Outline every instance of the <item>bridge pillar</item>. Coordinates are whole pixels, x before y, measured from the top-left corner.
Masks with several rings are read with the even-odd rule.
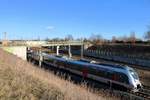
[[[41,49],[40,48],[39,55],[40,55],[39,58],[39,65],[41,68],[42,64],[43,58]]]
[[[55,49],[54,48],[56,47],[52,46],[51,48],[53,52]]]
[[[56,55],[59,55],[59,46],[57,46],[56,49]]]
[[[69,55],[70,59],[72,57],[71,48],[70,44],[68,50]]]
[[[84,48],[82,43],[81,48],[81,58],[83,58],[83,54]]]

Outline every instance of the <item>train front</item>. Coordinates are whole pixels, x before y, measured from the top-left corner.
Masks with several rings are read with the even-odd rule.
[[[132,91],[135,92],[140,91],[138,90],[142,89],[142,85],[139,79],[139,77],[137,73],[133,68],[129,68],[128,72],[129,71],[130,82],[131,88],[132,86]]]

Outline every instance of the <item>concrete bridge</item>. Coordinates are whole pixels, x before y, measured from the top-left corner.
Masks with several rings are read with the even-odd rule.
[[[86,43],[81,41],[64,41],[56,42],[40,41],[29,41],[15,40],[17,41],[13,40],[15,41],[9,41],[11,42],[7,45],[9,46],[1,46],[1,48],[5,49],[5,50],[18,56],[24,59],[26,59],[26,53],[27,49],[30,49],[32,47],[40,47],[38,48],[47,47],[56,47],[56,54],[59,55],[59,52],[60,46],[66,46],[68,47],[68,51],[69,57],[72,57],[71,48],[71,46],[81,46],[81,57],[83,57],[83,50],[89,47],[90,46],[92,45],[90,43]]]
[[[64,41],[54,42],[40,41],[26,41],[26,45],[29,46],[33,47],[34,46],[44,46],[42,47],[51,46],[69,46],[67,45],[76,46],[80,46],[84,44],[86,44],[81,41]]]
[[[13,41],[8,41],[10,42],[6,45],[9,46],[20,46],[35,47],[40,47],[55,46],[69,46],[67,45],[74,46],[79,46],[84,45],[85,49],[86,48],[90,45],[92,45],[88,42],[78,41],[51,41],[53,42],[40,40],[39,41],[35,40],[11,40]]]
[[[69,57],[72,57],[71,48],[71,46],[81,46],[81,53],[83,56],[83,50],[85,47],[84,48],[85,44],[85,43],[81,41],[66,41],[52,42],[48,42],[40,41],[42,42],[36,41],[38,42],[34,41],[28,41],[27,40],[26,45],[28,48],[33,47],[42,47],[40,48],[45,47],[56,47],[56,54],[59,55],[59,52],[60,46],[65,46],[66,47],[67,46],[68,47],[68,51]]]

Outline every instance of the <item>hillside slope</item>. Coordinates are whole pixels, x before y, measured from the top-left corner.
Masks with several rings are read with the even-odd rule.
[[[38,99],[43,100],[92,100],[117,99],[114,97],[103,97],[106,95],[101,92],[94,93],[90,92],[88,88],[83,86],[79,86],[75,85],[69,81],[64,80],[59,77],[58,77],[43,69],[35,67],[27,62],[22,60],[11,54],[7,53],[0,49],[0,99],[3,100],[40,100]]]

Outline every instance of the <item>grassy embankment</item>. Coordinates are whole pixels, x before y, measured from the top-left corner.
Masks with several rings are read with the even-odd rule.
[[[67,80],[65,80],[50,73],[51,72],[46,71],[43,69],[35,67],[32,65],[11,54],[7,53],[2,50],[0,50],[0,99],[3,100],[40,100],[38,99],[47,100],[93,100],[116,99],[114,96],[110,97],[104,93],[96,91],[90,91],[92,90],[84,85],[75,85],[71,82]]]

